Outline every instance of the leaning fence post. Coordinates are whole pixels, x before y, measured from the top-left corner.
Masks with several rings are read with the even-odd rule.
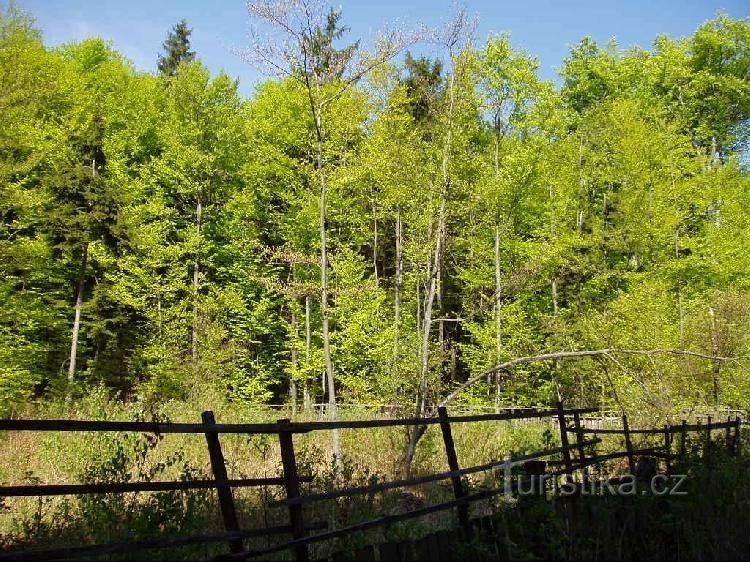
[[[216,423],[213,411],[203,411],[202,416],[202,422],[206,429],[205,433],[213,475],[216,483],[216,487],[220,508],[226,531],[231,532],[239,531],[239,527],[231,488],[228,483],[228,479],[225,462],[216,428]],[[232,553],[240,553],[244,550],[242,538],[238,538],[229,540],[229,546]]]
[[[629,468],[630,474],[635,474],[635,464],[633,448],[629,426],[627,415],[623,415],[622,418],[624,435]]]
[[[570,446],[567,433],[568,430],[565,418],[565,413],[562,401],[557,401],[557,414],[559,425],[561,440],[562,452],[565,468],[565,473],[571,475],[573,471],[570,450]]]
[[[299,482],[290,421],[289,419],[281,419],[277,422],[279,426],[279,438],[283,469],[283,476],[288,500],[300,496]],[[296,540],[303,538],[305,534],[302,504],[288,504],[292,538]],[[299,545],[294,548],[296,562],[307,562],[309,557],[307,545]]]
[[[588,469],[586,465],[586,459],[584,445],[584,436],[579,411],[574,411],[574,427],[576,435],[576,441],[579,460],[582,472],[582,476],[584,483],[588,478]]]
[[[448,416],[447,409],[442,406],[438,408],[438,415],[450,472],[456,472],[460,470],[451,429]],[[468,503],[462,503],[457,506],[457,511],[460,524],[467,538],[470,538],[472,534],[471,524],[469,518]],[[451,477],[455,497],[457,500],[467,496],[460,475],[455,475]]]

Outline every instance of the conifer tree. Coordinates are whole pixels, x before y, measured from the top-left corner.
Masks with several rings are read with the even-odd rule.
[[[163,45],[166,54],[159,55],[158,65],[158,69],[161,74],[169,76],[175,75],[179,66],[183,62],[188,62],[195,59],[195,52],[190,49],[190,36],[193,30],[187,26],[187,22],[183,19],[173,27]]]

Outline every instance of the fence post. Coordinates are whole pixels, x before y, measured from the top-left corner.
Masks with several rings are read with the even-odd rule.
[[[735,438],[734,449],[734,455],[738,458],[741,454],[741,430],[742,420],[740,416],[738,415],[735,422],[735,433],[734,440]]]
[[[460,470],[451,429],[446,408],[442,406],[438,408],[438,414],[447,458],[450,471],[456,471]],[[457,505],[457,510],[459,522],[467,538],[472,537],[472,530],[469,518],[469,507],[467,503]],[[455,499],[459,499],[467,495],[463,485],[460,475],[451,476]]]
[[[283,475],[287,499],[295,498],[300,496],[299,483],[293,441],[293,435],[291,431],[289,419],[281,419],[277,421],[279,428],[279,439],[283,469]],[[303,514],[303,506],[299,504],[288,504],[292,538],[297,539],[304,538],[305,532]],[[295,558],[296,562],[307,562],[309,558],[307,544],[294,547]]]
[[[565,468],[565,473],[571,476],[573,471],[570,451],[570,446],[567,432],[568,430],[565,418],[565,414],[562,401],[558,400],[557,403],[557,414],[559,425],[561,440],[562,452]]]
[[[584,445],[584,436],[579,411],[574,411],[574,427],[576,435],[576,442],[578,455],[581,468],[583,481],[586,482],[588,478],[588,467],[585,466],[586,460]]]
[[[626,449],[628,461],[629,469],[631,475],[635,474],[635,463],[632,443],[628,420],[627,416],[623,415],[622,419],[623,423],[623,429],[625,440]]]
[[[671,475],[672,471],[671,454],[672,446],[672,439],[671,426],[665,424],[664,429],[664,439],[665,461],[666,471],[667,475]]]
[[[225,462],[216,428],[216,423],[213,411],[203,411],[202,416],[202,422],[206,429],[205,433],[213,475],[216,482],[216,487],[221,513],[226,531],[231,532],[239,531],[239,527],[231,488],[228,483],[228,479]],[[232,553],[241,553],[244,549],[242,538],[237,538],[229,541],[229,546]]]
[[[704,461],[708,464],[710,464],[712,455],[711,453],[712,444],[711,439],[712,431],[711,433],[712,425],[712,416],[708,414],[707,418],[706,433],[705,440]]]
[[[726,448],[727,452],[731,457],[733,454],[733,442],[731,430],[732,428],[732,423],[731,416],[727,416],[727,426],[725,430]]]
[[[682,420],[681,428],[680,443],[680,456],[681,460],[684,460],[686,455],[686,448],[687,430],[686,428],[687,424],[687,420]]]

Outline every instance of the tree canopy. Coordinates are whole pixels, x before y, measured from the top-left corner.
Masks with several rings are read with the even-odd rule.
[[[750,377],[743,360],[750,352],[750,182],[746,155],[750,117],[750,21],[720,14],[685,38],[656,37],[651,48],[624,49],[585,38],[572,48],[561,70],[560,87],[539,77],[537,60],[501,34],[478,46],[464,27],[465,41],[444,42],[434,58],[383,56],[379,67],[352,67],[367,59],[358,41],[347,41],[342,12],[326,9],[301,42],[306,67],[291,65],[287,75],[261,83],[249,99],[226,74],[212,75],[190,49],[190,30],[183,20],[168,34],[157,73],[136,72],[133,65],[101,38],[48,48],[30,16],[14,8],[0,13],[0,407],[7,413],[36,398],[80,395],[99,385],[126,399],[157,401],[183,397],[195,384],[212,384],[232,400],[308,404],[327,401],[404,405],[409,411],[440,403],[461,387],[454,399],[487,407],[547,405],[560,393],[574,403],[626,409],[645,403],[661,412],[710,403],[748,407]],[[559,355],[540,361],[515,361],[548,353],[615,350],[688,349],[692,354],[601,354],[573,362]],[[324,378],[332,356],[337,377]]]

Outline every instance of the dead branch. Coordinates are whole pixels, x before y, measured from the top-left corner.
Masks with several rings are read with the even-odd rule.
[[[693,357],[715,361],[736,363],[742,358],[736,357],[729,357],[715,356],[687,350],[663,348],[644,350],[607,348],[595,350],[563,351],[518,358],[499,364],[481,373],[470,378],[445,398],[439,405],[445,406],[451,403],[466,389],[490,375],[503,371],[508,371],[519,365],[531,363],[563,359],[575,359],[597,357],[604,357],[611,358],[616,354],[645,356],[649,357],[655,355],[662,354]]]

